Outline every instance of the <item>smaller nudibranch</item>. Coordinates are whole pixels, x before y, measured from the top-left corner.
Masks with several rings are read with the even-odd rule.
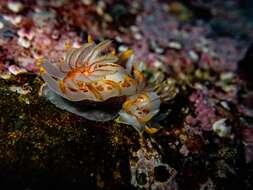
[[[155,92],[154,91],[148,92],[145,92],[145,91],[138,94],[128,97],[126,101],[125,101],[121,110],[119,113],[119,120],[120,122],[128,124],[132,126],[138,131],[141,133],[145,128],[146,125],[159,111],[161,100],[160,96]]]

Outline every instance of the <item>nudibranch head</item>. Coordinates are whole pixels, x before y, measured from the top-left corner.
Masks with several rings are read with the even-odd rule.
[[[159,95],[155,92],[154,91],[152,92],[144,92],[128,97],[119,113],[120,117],[119,116],[120,122],[122,122],[128,124],[134,127],[137,131],[142,132],[144,129],[146,125],[159,111],[160,106],[161,102]]]
[[[41,75],[51,90],[66,99],[72,101],[81,101],[86,100],[98,102],[102,102],[110,98],[131,95],[135,93],[137,89],[137,84],[135,80],[129,76],[125,68],[115,62],[118,62],[118,57],[107,51],[108,50],[112,41],[106,40],[98,44],[92,42],[84,44],[81,48],[71,48],[67,53],[64,60],[57,65],[54,65],[48,61],[44,61],[42,64],[42,71]]]

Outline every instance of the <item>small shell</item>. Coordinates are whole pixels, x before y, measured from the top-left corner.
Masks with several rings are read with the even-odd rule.
[[[212,127],[213,131],[220,137],[228,137],[231,133],[231,126],[227,125],[226,123],[227,119],[225,118],[223,118],[219,120],[214,123]]]

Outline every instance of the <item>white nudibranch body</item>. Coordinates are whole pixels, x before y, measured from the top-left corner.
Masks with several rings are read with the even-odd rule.
[[[41,67],[41,75],[48,87],[45,91],[45,93],[49,100],[58,107],[69,111],[91,120],[102,121],[112,120],[116,116],[107,110],[100,111],[97,107],[92,110],[83,105],[80,107],[79,102],[84,101],[89,101],[95,104],[107,101],[109,99],[117,97],[127,97],[126,101],[123,104],[122,108],[119,112],[119,120],[124,123],[131,125],[141,132],[144,130],[145,126],[159,111],[162,97],[156,92],[145,88],[146,82],[143,74],[136,64],[133,63],[133,56],[129,51],[117,56],[112,52],[108,52],[111,41],[105,40],[98,44],[91,42],[85,44],[79,48],[71,48],[66,54],[65,59],[56,64],[53,64],[49,61],[42,62]],[[128,60],[125,69],[121,64],[122,59]],[[72,102],[78,102],[79,107],[75,104]]]

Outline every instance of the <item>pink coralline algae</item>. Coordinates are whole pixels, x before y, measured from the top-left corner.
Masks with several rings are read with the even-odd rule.
[[[70,42],[70,38],[72,43],[78,45],[81,40],[75,33],[67,29],[67,27],[61,27],[61,32],[57,29],[57,23],[55,20],[55,16],[56,16],[54,12],[49,12],[49,13],[42,9],[37,9],[36,13],[33,13],[31,17],[24,17],[16,27],[10,24],[9,29],[15,28],[17,31],[13,38],[1,40],[0,43],[6,53],[8,60],[17,59],[17,65],[23,67],[29,71],[37,72],[39,67],[36,64],[38,59],[45,56],[53,60],[58,60],[64,54],[66,50],[65,45]]]
[[[192,71],[194,67],[193,62],[195,61],[193,61],[188,53],[188,52],[182,50],[182,51],[181,51],[170,50],[166,51],[164,59],[165,64],[169,66],[173,72],[171,73],[176,73],[178,76],[183,73],[188,73]]]
[[[166,6],[164,3],[162,6],[157,3],[156,0],[151,0],[153,1],[147,2],[143,1],[144,6],[146,11],[141,15],[137,18],[137,24],[140,28],[144,34],[144,36],[148,38],[147,39],[152,41],[153,40],[159,44],[163,46],[167,46],[168,42],[172,39],[175,33],[172,32],[179,27],[178,26],[179,24],[174,17],[168,15],[166,10]]]
[[[213,70],[218,73],[220,72],[224,72],[235,71],[237,67],[237,62],[242,58],[245,53],[246,49],[245,48],[245,44],[236,42],[237,41],[227,38],[219,38],[215,41],[209,40],[206,41],[206,45],[202,43],[202,53],[200,57],[199,67],[202,68],[209,68]],[[207,52],[203,51],[204,50],[208,50]]]
[[[160,59],[160,58],[157,54],[153,53],[152,54],[149,50],[149,46],[145,40],[141,40],[137,41],[134,45],[133,43],[132,49],[136,52],[136,59],[140,61],[144,61],[148,64],[152,66],[156,61]]]
[[[215,109],[213,104],[209,101],[206,95],[199,91],[197,91],[190,95],[189,100],[192,104],[193,102],[193,114],[187,116],[186,118],[186,122],[192,126],[196,126],[200,127],[203,131],[209,131],[212,129],[212,125],[217,119],[217,117],[215,113]]]
[[[173,3],[166,3],[153,0],[147,2],[143,2],[143,6],[145,7],[143,14],[138,16],[136,23],[143,35],[147,44],[152,44],[149,46],[156,46],[158,50],[162,46],[161,52],[166,52],[170,49],[182,49],[196,53],[199,57],[198,67],[203,68],[210,69],[216,72],[235,71],[237,67],[237,63],[243,56],[248,45],[248,42],[239,42],[227,37],[218,37],[214,39],[208,37],[215,32],[210,26],[201,21],[195,22],[194,24],[184,23],[180,23],[173,13],[174,6]],[[169,44],[177,44],[177,46],[171,45]]]

